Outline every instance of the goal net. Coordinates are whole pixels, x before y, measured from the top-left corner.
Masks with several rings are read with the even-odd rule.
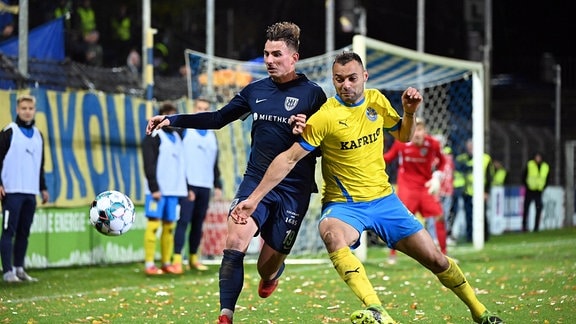
[[[421,53],[361,36],[355,36],[352,46],[311,58],[300,60],[297,64],[297,71],[306,74],[308,78],[322,86],[328,97],[335,94],[331,79],[331,67],[334,56],[344,50],[353,50],[361,56],[369,73],[367,88],[376,88],[382,91],[402,115],[401,94],[409,85],[420,89],[424,97],[424,102],[419,111],[420,117],[426,119],[431,133],[441,135],[445,140],[445,144],[451,147],[455,155],[464,152],[466,140],[473,138],[475,152],[474,171],[475,179],[483,179],[481,159],[484,145],[483,132],[483,110],[482,67],[480,63],[458,60]],[[190,71],[188,78],[189,97],[193,100],[200,97],[211,98],[218,108],[225,104],[248,83],[267,76],[263,61],[240,61],[216,57],[210,57],[204,53],[191,50],[186,50],[186,58]],[[225,196],[231,199],[242,178],[250,149],[250,134],[251,122],[248,118],[245,122],[237,121],[217,131],[220,148],[220,164]],[[320,195],[314,194],[292,254],[307,256],[324,252],[324,246],[317,233],[317,224],[320,214]],[[480,200],[474,197],[475,211],[475,232],[484,233],[478,229],[483,228],[483,182],[478,180],[474,187]],[[317,181],[321,186],[321,178],[317,167]],[[389,170],[393,180],[395,171]],[[360,249],[359,257],[364,258]],[[479,238],[483,244],[483,236]]]

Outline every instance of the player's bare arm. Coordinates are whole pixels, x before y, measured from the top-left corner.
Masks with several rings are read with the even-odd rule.
[[[166,115],[156,115],[151,118],[148,122],[146,129],[146,134],[149,135],[155,130],[157,130],[170,125],[170,121],[166,118]]]
[[[259,203],[268,192],[269,192],[285,178],[299,161],[306,156],[309,152],[301,147],[299,143],[294,143],[290,148],[277,156],[269,166],[263,178],[255,189],[248,198],[238,204],[232,211],[230,215],[235,223],[240,224],[246,224],[247,220],[254,211]]]
[[[412,87],[409,87],[403,92],[402,97],[402,103],[404,114],[402,119],[402,123],[398,131],[391,133],[395,138],[403,142],[409,142],[414,132],[414,116],[419,106],[422,101],[422,97],[418,90]]]

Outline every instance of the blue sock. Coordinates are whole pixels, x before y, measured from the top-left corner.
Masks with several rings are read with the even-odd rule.
[[[223,257],[219,271],[220,306],[221,310],[225,308],[234,311],[236,302],[237,302],[243,286],[244,272],[243,261],[245,253],[239,251],[228,249],[223,250]]]

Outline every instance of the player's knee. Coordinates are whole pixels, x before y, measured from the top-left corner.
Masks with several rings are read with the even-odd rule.
[[[429,260],[429,263],[427,267],[434,273],[439,273],[443,272],[448,269],[450,265],[448,260],[446,256],[440,252],[439,251],[436,253],[432,254]]]
[[[245,252],[246,251],[251,240],[252,239],[247,239],[237,233],[233,232],[229,232],[227,237],[225,247],[226,245],[226,249],[230,249]]]

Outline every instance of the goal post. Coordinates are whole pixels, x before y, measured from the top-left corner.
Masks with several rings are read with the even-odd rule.
[[[379,89],[384,92],[396,92],[396,96],[410,86],[418,88],[424,97],[424,101],[417,116],[425,118],[431,133],[442,135],[453,148],[456,154],[463,151],[465,141],[471,137],[473,144],[473,172],[474,180],[473,215],[473,243],[475,248],[482,249],[484,242],[484,181],[483,166],[484,140],[484,108],[483,67],[481,63],[438,56],[420,52],[386,43],[357,34],[353,39],[353,51],[360,55],[364,62],[369,75],[366,87]],[[359,258],[365,258],[365,250],[356,251]],[[401,110],[401,100],[397,99],[393,106]]]
[[[388,97],[395,108],[402,114],[401,95],[408,86],[417,87],[425,97],[418,115],[426,120],[431,134],[440,135],[445,139],[445,144],[451,147],[455,155],[464,152],[466,140],[472,139],[474,145],[473,160],[474,184],[474,229],[473,240],[475,248],[482,249],[484,242],[484,209],[483,184],[484,180],[482,156],[484,152],[484,110],[483,67],[481,63],[455,59],[418,52],[362,36],[357,34],[350,46],[317,56],[299,60],[295,70],[306,74],[309,79],[319,84],[329,97],[335,94],[331,79],[331,66],[335,55],[345,50],[352,50],[362,57],[369,75],[366,87],[378,89]],[[263,62],[257,60],[249,62],[209,56],[201,52],[186,50],[186,59],[190,72],[188,76],[189,96],[192,100],[210,94],[209,89],[213,89],[213,100],[218,108],[225,104],[248,83],[267,76]],[[235,122],[217,132],[220,145],[220,163],[227,199],[232,197],[242,177],[250,148],[250,131],[251,123],[248,118],[245,122]],[[312,255],[326,253],[317,231],[317,222],[320,216],[320,195],[313,195],[308,214],[305,218],[293,250],[293,255]],[[355,251],[361,259],[365,259],[365,250]],[[317,167],[317,180],[321,188],[321,178]],[[389,170],[391,177],[396,173]],[[360,247],[366,247],[365,241]]]

